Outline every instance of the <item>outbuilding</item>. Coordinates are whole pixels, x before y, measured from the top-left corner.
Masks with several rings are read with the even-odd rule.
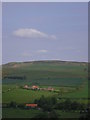
[[[28,108],[37,108],[38,105],[36,104],[26,104],[25,107]]]

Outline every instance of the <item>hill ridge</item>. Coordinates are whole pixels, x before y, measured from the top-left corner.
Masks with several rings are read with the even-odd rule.
[[[75,61],[71,61],[59,60],[40,60],[36,61],[26,61],[22,62],[24,61],[20,62],[10,62],[2,65],[8,65],[21,64],[26,63],[24,64],[31,63],[83,63],[87,64],[89,62],[83,62]]]

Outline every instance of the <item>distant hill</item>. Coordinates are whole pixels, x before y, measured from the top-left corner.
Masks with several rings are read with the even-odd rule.
[[[87,77],[87,65],[89,65],[85,62],[74,62],[53,60],[46,60],[44,61],[38,61],[22,62],[13,62],[5,64],[2,66],[3,74],[3,83],[28,83],[32,84],[47,85],[61,85],[65,84],[66,86],[69,85],[78,85],[82,83]],[[66,81],[66,85],[65,83]]]
[[[82,64],[87,64],[87,62],[83,62],[71,61],[67,61],[53,60],[44,60],[42,61],[33,61],[19,62],[12,62],[5,64],[2,65],[6,66],[4,65],[11,66],[17,64],[32,64],[30,63],[37,64],[43,63],[46,64],[44,63],[55,64],[59,64],[63,63],[72,64],[79,64],[77,65]]]

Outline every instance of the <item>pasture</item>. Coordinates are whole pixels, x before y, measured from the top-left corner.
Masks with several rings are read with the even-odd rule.
[[[73,92],[69,93],[71,92],[69,92],[63,95],[63,97],[70,98],[86,98],[87,100],[88,96],[88,82],[81,88],[77,88],[77,90]]]
[[[4,65],[3,66],[3,84],[28,84],[32,85],[30,84],[43,85],[41,86],[45,85],[62,86],[78,86],[84,82],[85,82],[85,79],[86,81],[88,75],[87,70],[87,64],[85,63],[78,63],[70,62],[54,61],[48,61],[50,62],[46,61],[42,62],[37,61],[39,62],[16,63],[11,63]],[[5,79],[5,76],[25,76],[25,79],[22,80],[18,79]]]
[[[12,101],[14,101],[18,103],[29,103],[27,102],[32,103],[33,103],[35,99],[39,99],[43,94],[45,97],[56,95],[56,93],[52,92],[44,91],[40,91],[28,90],[20,88],[16,88],[14,84],[14,86],[12,85],[8,85],[10,86],[6,85],[4,86],[3,87],[2,102],[4,103],[8,103]],[[10,89],[9,91],[7,90]]]
[[[27,103],[33,103],[35,99],[39,99],[43,94],[46,97],[50,97],[54,96],[59,100],[60,97],[63,100],[67,98],[70,98],[71,100],[75,100],[79,102],[79,103],[83,103],[87,104],[88,102],[88,78],[88,74],[87,67],[88,67],[87,63],[80,62],[75,62],[55,61],[36,61],[38,62],[33,62],[9,63],[5,65],[3,65],[3,77],[2,84],[3,82],[2,89],[2,102],[5,103],[9,103],[12,101],[13,101],[20,104]],[[42,113],[42,111],[36,110],[29,110],[31,111],[26,110],[9,108],[3,108],[3,116],[7,118],[13,117],[15,118],[19,118],[22,116],[23,118],[27,117],[28,118],[32,118],[41,113]],[[21,87],[25,85],[33,86],[31,85],[37,85],[42,88],[52,87],[59,92],[51,91],[53,92],[48,91],[30,90],[22,89]],[[56,112],[59,113],[60,118],[65,118],[63,117],[69,118],[73,118],[71,117],[77,118],[81,115],[79,113],[75,113],[58,111]],[[14,79],[4,78],[8,76],[11,77],[15,76],[16,77],[23,77],[24,75],[24,79]]]
[[[3,118],[34,118],[34,117],[39,115],[37,114],[41,114],[44,113],[40,110],[33,109],[29,110],[19,109],[8,108],[4,108],[3,111]],[[57,112],[59,116],[57,117],[62,118],[77,118],[78,119],[80,117],[80,113],[78,111],[76,112],[67,111],[65,112],[59,110],[55,111]]]
[[[12,84],[8,85],[4,85],[2,86],[3,90],[1,91],[3,91],[2,96],[2,102],[5,103],[11,103],[9,102],[14,101],[18,103],[33,103],[35,99],[39,99],[43,94],[45,97],[56,96],[58,99],[59,94],[62,98],[69,98],[74,100],[78,100],[81,103],[86,103],[88,102],[87,97],[88,99],[88,84],[86,84],[83,86],[84,87],[78,90],[77,88],[71,87],[60,87],[52,86],[57,92],[51,91],[53,92],[47,91],[43,91],[33,90],[29,90],[23,89],[19,86],[13,85],[14,84],[10,85]],[[49,87],[47,86],[39,86],[42,87]]]
[[[43,112],[33,109],[31,110],[17,109],[9,108],[5,108],[2,110],[2,114],[3,118],[32,118],[41,113]]]

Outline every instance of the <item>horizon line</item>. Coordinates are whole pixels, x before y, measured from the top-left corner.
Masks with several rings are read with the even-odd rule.
[[[0,64],[3,65],[11,63],[21,63],[26,62],[24,63],[31,62],[37,62],[50,61],[55,61],[68,62],[76,62],[81,63],[79,62],[88,63],[88,61],[80,61],[70,60],[66,60],[54,59],[47,59],[43,60],[34,60],[22,61],[13,61]]]

